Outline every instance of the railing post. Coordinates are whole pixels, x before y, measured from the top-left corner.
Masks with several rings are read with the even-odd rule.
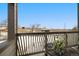
[[[47,56],[47,34],[45,34],[45,56]]]
[[[67,51],[68,42],[67,39],[67,33],[65,33],[65,51]]]
[[[8,42],[11,42],[10,47],[11,47],[13,51],[11,51],[15,53],[13,54],[16,55],[16,34],[15,36],[16,32],[16,25],[17,15],[16,17],[17,13],[16,7],[17,9],[16,4],[17,3],[8,3]],[[11,49],[10,48],[10,50],[11,50]],[[11,55],[11,54],[10,53],[10,55]]]
[[[46,33],[50,31],[48,30],[43,30],[45,33],[44,37],[45,35],[45,56],[47,56],[47,43],[48,39],[47,38],[47,34]]]
[[[77,12],[78,15],[78,50],[79,48],[79,4],[78,2],[77,7],[78,11],[77,9],[78,13]]]
[[[79,48],[79,32],[78,34],[78,50]]]

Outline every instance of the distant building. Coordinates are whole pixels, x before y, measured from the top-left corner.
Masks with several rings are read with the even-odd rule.
[[[49,29],[51,33],[52,32],[65,32],[69,30],[65,29]]]
[[[77,31],[77,28],[74,27],[73,29],[50,29],[38,28],[32,28],[34,29],[27,27],[28,28],[22,27],[21,27],[17,29],[17,32],[20,33],[30,33],[39,32],[43,32],[43,30],[49,30],[49,32],[62,32],[73,31]],[[2,27],[0,27],[0,34],[3,35],[7,35],[8,30],[6,26]]]
[[[7,36],[7,33],[8,31],[6,26],[2,27],[0,27],[0,35],[5,36]]]
[[[5,27],[0,27],[0,40],[4,40],[7,39],[7,33],[8,35],[7,27],[3,26]]]

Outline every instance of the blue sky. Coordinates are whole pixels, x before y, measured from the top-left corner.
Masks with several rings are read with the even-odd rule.
[[[8,9],[7,7],[8,7],[6,3],[0,3],[0,24],[3,20],[7,20],[8,12],[7,13]]]
[[[29,26],[31,23],[31,25],[34,24],[41,24],[41,26],[45,26],[49,28],[64,28],[64,23],[66,27],[67,28],[71,28],[76,25],[77,21],[77,4],[68,4],[64,3],[66,4],[50,3],[52,4],[48,3],[50,4],[42,3],[34,3],[36,4],[32,3],[27,3],[29,4],[18,4],[18,11],[19,9],[18,13],[19,17],[18,16],[19,20],[19,24],[22,24],[22,26]]]
[[[18,24],[22,26],[29,27],[31,25],[35,24],[39,24],[43,27],[45,27],[45,26],[49,28],[64,28],[64,23],[65,25],[65,26],[68,30],[69,29],[73,27],[77,24],[77,4],[73,4],[63,3],[64,4],[58,3],[28,3],[24,4],[20,3],[18,5]],[[0,18],[1,20],[0,21],[6,19],[7,19],[7,4],[0,4]]]

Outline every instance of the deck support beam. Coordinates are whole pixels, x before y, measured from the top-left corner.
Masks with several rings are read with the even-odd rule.
[[[17,8],[16,3],[8,3],[8,42],[13,42],[9,44],[9,47],[13,47],[10,49],[12,52],[15,52],[15,53],[11,55],[16,55],[16,25],[17,23],[16,24],[17,16]],[[10,55],[12,54],[8,52]],[[13,50],[13,51],[12,51],[12,50]]]
[[[45,56],[47,56],[48,49],[47,48],[47,43],[48,39],[47,38],[47,34],[43,35],[45,36]],[[48,33],[50,31],[48,30],[42,30],[46,33]]]
[[[8,6],[8,40],[14,40],[15,39],[16,27],[16,13],[15,8],[16,10],[16,4],[12,3],[9,3]]]
[[[78,25],[77,23],[78,27],[78,33],[79,31],[79,2],[77,5],[77,11],[78,15],[77,13],[78,17],[78,23],[77,21]],[[78,34],[78,44],[79,44],[79,32]],[[79,49],[79,45],[78,45],[78,49]]]

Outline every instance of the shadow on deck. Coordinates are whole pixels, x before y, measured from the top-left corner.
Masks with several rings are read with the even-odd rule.
[[[65,54],[62,56],[79,56],[79,51],[78,47],[70,47],[72,48],[67,48]],[[51,56],[58,56],[56,55],[55,55],[54,51],[48,51],[48,54],[46,55]]]
[[[0,56],[15,56],[16,55],[15,52],[16,54],[16,50],[15,46],[16,48],[15,41],[14,40],[8,41],[9,40],[5,41],[2,43],[0,43]]]

